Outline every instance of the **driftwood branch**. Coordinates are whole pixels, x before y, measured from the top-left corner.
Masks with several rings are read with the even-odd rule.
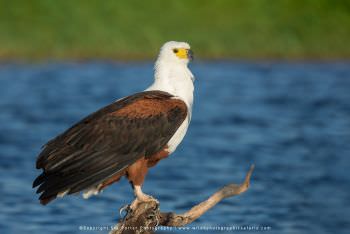
[[[222,200],[226,198],[238,195],[244,192],[249,188],[251,176],[255,166],[253,164],[246,175],[244,182],[240,184],[229,184],[219,190],[213,194],[206,200],[193,207],[183,214],[178,214],[171,212],[161,212],[159,209],[159,204],[155,201],[139,203],[136,208],[128,213],[125,218],[120,220],[119,222],[109,234],[144,234],[153,233],[157,226],[168,226],[175,227],[184,226],[191,223],[217,204]]]

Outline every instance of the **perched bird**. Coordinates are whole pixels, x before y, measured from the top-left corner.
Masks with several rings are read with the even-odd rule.
[[[146,201],[154,198],[143,193],[141,188],[149,167],[156,165],[158,161],[173,153],[184,137],[191,119],[194,85],[194,77],[188,67],[188,63],[194,57],[188,43],[171,41],[166,43],[161,48],[155,66],[154,83],[144,91],[120,99],[87,116],[64,132],[45,144],[36,161],[36,169],[42,169],[42,173],[33,181],[33,188],[38,186],[37,193],[41,193],[39,199],[41,204],[45,205],[56,198],[69,194],[83,193],[84,198],[97,194],[111,184],[118,181],[121,177],[126,176],[133,188],[136,199],[135,201]]]

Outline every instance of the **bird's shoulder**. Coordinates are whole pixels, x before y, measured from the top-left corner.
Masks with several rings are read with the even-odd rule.
[[[177,114],[182,114],[184,118],[187,113],[187,106],[184,101],[166,92],[160,91],[144,91],[117,101],[113,105],[116,107],[110,114],[117,117],[140,118],[147,118],[151,116],[156,116],[162,114],[171,114],[175,109]]]

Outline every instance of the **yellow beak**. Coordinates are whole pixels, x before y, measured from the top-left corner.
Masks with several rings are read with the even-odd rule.
[[[186,59],[193,60],[193,54],[192,50],[188,49],[181,48],[177,50],[176,56],[182,59]]]

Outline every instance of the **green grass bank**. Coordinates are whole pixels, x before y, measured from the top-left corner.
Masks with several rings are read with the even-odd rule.
[[[161,44],[169,40],[189,41],[197,56],[204,58],[232,58],[255,59],[267,58],[272,59],[331,59],[350,58],[350,1],[346,0],[194,0],[156,0],[142,1],[130,0],[126,1],[74,0],[69,1],[43,0],[23,1],[17,0],[0,0],[0,59],[22,59],[26,60],[51,58],[56,59],[80,59],[91,58],[114,59],[145,59],[154,58]]]

